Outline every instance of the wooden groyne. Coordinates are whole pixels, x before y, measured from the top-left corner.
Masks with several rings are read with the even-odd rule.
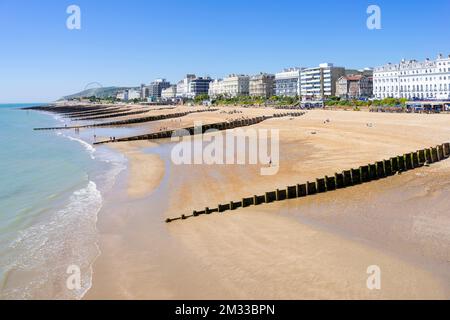
[[[244,198],[238,201],[232,201],[212,207],[207,207],[201,210],[194,210],[192,214],[188,215],[183,214],[181,217],[165,219],[167,223],[178,220],[183,220],[205,214],[210,214],[215,212],[222,213],[226,211],[280,201],[304,197],[332,191],[357,185],[389,177],[399,173],[411,170],[449,158],[450,154],[450,143],[445,143],[439,146],[424,149],[383,160],[377,161],[371,164],[351,169],[338,172],[333,175],[317,178],[316,181],[308,181],[305,183],[288,186],[285,188],[267,192],[262,195],[256,195]]]
[[[133,111],[127,110],[125,110],[122,112],[119,111],[102,114],[91,116],[82,117],[74,119],[74,121],[88,121],[106,119],[121,117],[142,114],[147,113],[151,110],[137,110]]]
[[[52,127],[46,128],[34,128],[34,130],[53,130],[74,129],[109,126],[126,125],[140,123],[158,121],[162,120],[182,117],[193,113],[206,112],[211,112],[219,110],[217,109],[203,109],[199,110],[185,112],[177,113],[161,115],[157,115],[130,119],[112,122],[107,122],[87,125],[79,126]]]
[[[130,111],[130,108],[117,107],[115,108],[104,108],[100,110],[81,112],[70,113],[64,114],[64,117],[69,118],[73,118],[86,117],[95,116],[113,113]]]
[[[261,122],[267,119],[271,118],[291,116],[292,117],[297,117],[305,114],[302,112],[291,112],[289,113],[278,113],[271,116],[263,116],[246,119],[239,119],[232,121],[215,123],[202,125],[201,127],[197,127],[193,126],[180,129],[170,130],[157,132],[143,135],[121,138],[114,140],[110,140],[102,141],[94,143],[94,145],[109,143],[114,142],[121,142],[143,140],[152,140],[170,138],[173,136],[195,135],[196,134],[204,133],[209,130],[213,129],[221,131],[241,127],[253,125]]]
[[[140,109],[133,109],[129,107],[122,106],[120,107],[109,107],[98,110],[85,112],[80,112],[70,113],[65,115],[66,117],[75,118],[82,118],[93,117],[103,115],[124,113],[127,112],[131,112],[134,114],[139,114],[147,112],[165,110],[170,110],[175,108],[176,107],[152,109],[144,107]],[[83,120],[85,119],[81,119],[79,120]]]
[[[83,112],[99,110],[107,108],[104,106],[89,106],[83,105],[63,106],[49,105],[47,106],[40,106],[28,107],[21,109],[23,110],[27,110],[44,111],[62,114],[66,114],[78,112],[83,111]]]

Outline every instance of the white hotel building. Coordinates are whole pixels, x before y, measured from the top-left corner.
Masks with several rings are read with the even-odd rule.
[[[209,91],[208,93],[210,97],[216,98],[217,96],[232,97],[245,96],[249,95],[249,87],[250,77],[246,75],[239,75],[233,74],[223,79],[217,79],[210,83],[209,87]]]
[[[436,60],[431,60],[427,59],[421,62],[414,60],[403,60],[398,64],[388,64],[374,69],[374,81],[373,85],[375,98],[380,99],[392,97],[392,98],[423,99],[438,99],[445,100],[450,99],[450,55],[446,57],[440,54]]]

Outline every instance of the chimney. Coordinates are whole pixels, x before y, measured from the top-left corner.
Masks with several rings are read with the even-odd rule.
[[[443,54],[441,53],[438,54],[438,59],[442,59],[443,58]]]

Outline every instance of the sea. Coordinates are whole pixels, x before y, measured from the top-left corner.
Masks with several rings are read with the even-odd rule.
[[[98,243],[97,216],[103,204],[104,196],[113,186],[117,177],[126,167],[126,159],[120,154],[106,148],[95,148],[92,144],[95,135],[103,135],[107,136],[108,132],[85,130],[78,132],[71,130],[43,131],[33,131],[37,127],[60,127],[70,122],[66,118],[45,112],[26,110],[21,108],[45,104],[35,103],[31,104],[0,104],[0,299],[81,299],[92,285],[92,265],[100,253]]]

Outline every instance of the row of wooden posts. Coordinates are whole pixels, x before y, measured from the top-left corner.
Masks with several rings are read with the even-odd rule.
[[[316,181],[289,186],[284,189],[279,189],[267,192],[263,195],[255,195],[251,197],[244,198],[239,201],[231,201],[213,208],[207,207],[203,210],[197,210],[193,211],[192,215],[183,215],[177,218],[170,218],[166,219],[167,223],[177,220],[184,220],[191,217],[217,212],[221,213],[230,210],[279,201],[298,198],[348,187],[388,177],[400,172],[411,170],[417,168],[446,159],[450,156],[450,143],[446,143],[434,147],[428,148],[380,161],[354,169],[346,170],[342,172],[336,173],[332,176],[327,176],[316,179]]]
[[[112,108],[107,108],[99,109],[91,111],[84,111],[65,114],[63,116],[66,118],[74,119],[104,115],[110,114],[112,113],[127,112],[131,110],[130,108],[119,107],[116,107]]]
[[[34,130],[55,130],[70,129],[83,128],[98,127],[113,126],[133,124],[140,123],[158,121],[162,120],[182,117],[192,113],[207,112],[211,112],[219,110],[217,109],[199,109],[199,110],[168,114],[156,115],[149,116],[111,122],[106,122],[88,125],[78,126],[57,127],[41,128],[34,128]]]
[[[284,117],[289,116],[296,117],[300,116],[304,114],[303,112],[291,112],[287,113],[277,113],[272,116],[263,116],[245,119],[238,119],[233,121],[208,124],[205,124],[200,127],[196,127],[194,126],[181,129],[162,131],[143,135],[120,138],[112,141],[110,140],[102,141],[94,143],[95,145],[113,142],[121,142],[143,140],[152,140],[170,138],[173,136],[196,135],[194,134],[204,133],[209,130],[213,129],[221,131],[241,127],[253,125],[261,122],[267,119],[274,117]]]
[[[133,111],[129,110],[116,111],[110,112],[100,113],[93,115],[86,116],[80,117],[73,119],[73,121],[89,121],[107,119],[121,117],[135,115],[147,113],[151,110],[140,109],[142,110],[137,110]]]
[[[74,121],[83,121],[103,119],[141,114],[146,113],[151,111],[155,111],[170,110],[175,109],[175,107],[164,108],[152,109],[145,108],[136,110],[137,109],[132,109],[128,108],[124,109],[125,108],[112,108],[87,112],[83,113],[84,112],[79,112],[66,115],[66,117],[75,118]]]
[[[122,107],[106,107],[108,108],[104,108],[86,111],[79,111],[71,113],[65,113],[63,116],[66,118],[72,118],[87,117],[100,115],[107,114],[114,112],[119,112],[128,111],[131,109],[125,109]]]
[[[100,110],[105,107],[103,106],[92,106],[80,105],[64,106],[48,105],[46,106],[40,106],[26,107],[22,109],[24,110],[28,110],[45,111],[62,114],[66,114],[80,112],[84,112]]]

